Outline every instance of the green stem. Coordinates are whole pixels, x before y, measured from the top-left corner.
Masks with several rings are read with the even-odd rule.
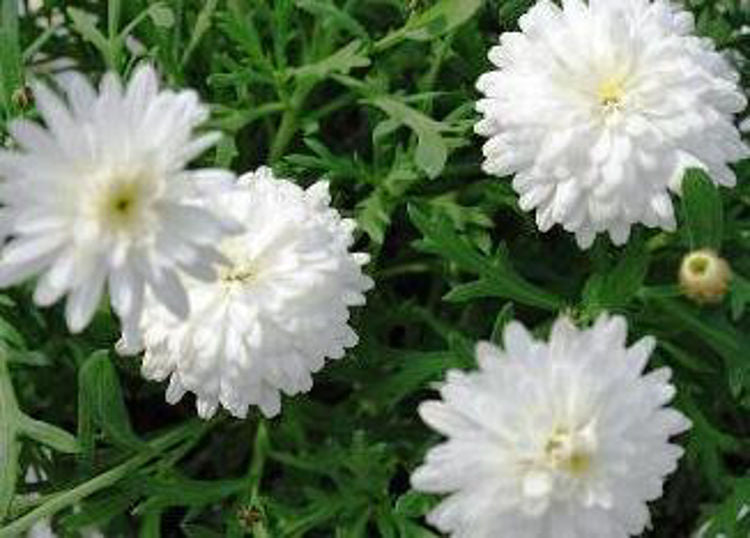
[[[270,153],[270,160],[273,165],[282,157],[297,132],[299,124],[299,110],[303,105],[309,94],[315,86],[315,82],[299,82],[297,87],[291,97],[287,102],[285,111],[282,116],[282,120],[274,138]]]
[[[270,152],[270,159],[271,163],[276,163],[281,157],[296,133],[298,122],[298,117],[296,107],[291,103],[282,115],[282,119],[279,127],[276,133]]]
[[[17,402],[7,366],[7,354],[5,349],[0,349],[0,521],[5,519],[14,496],[18,472],[18,459],[20,448],[17,438],[17,428],[19,413]]]
[[[68,491],[55,496],[40,506],[0,530],[0,538],[14,538],[20,536],[36,522],[42,519],[49,517],[66,508],[75,505],[85,498],[114,484],[146,464],[159,454],[180,441],[195,434],[196,425],[200,427],[200,423],[190,422],[149,443],[151,449],[135,456],[127,461]]]

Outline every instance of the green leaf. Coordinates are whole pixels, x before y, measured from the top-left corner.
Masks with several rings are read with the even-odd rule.
[[[401,101],[390,96],[382,95],[366,101],[381,109],[393,119],[410,128],[417,136],[418,142],[415,154],[415,164],[432,179],[438,177],[444,168],[448,157],[448,148],[440,133],[448,127],[441,123],[408,106]]]
[[[354,68],[366,67],[370,65],[370,59],[363,52],[362,42],[358,40],[354,40],[328,57],[318,62],[311,64],[292,70],[292,74],[299,78],[310,78],[316,80],[322,80],[335,73],[347,75]]]
[[[483,4],[483,0],[440,0],[428,9],[410,18],[405,26],[388,34],[375,45],[376,50],[383,50],[395,45],[405,39],[420,41],[429,41],[452,31],[471,19]]]
[[[614,310],[626,307],[641,289],[648,271],[650,257],[644,240],[639,237],[631,240],[622,254],[620,261],[610,271],[596,273],[590,277],[584,290],[583,298],[586,309],[590,316],[595,317],[601,310]]]
[[[106,351],[97,351],[90,356],[79,371],[79,437],[85,456],[90,459],[93,455],[95,427],[99,426],[112,443],[127,450],[140,450],[143,446],[143,442],[133,431],[123,397],[117,373]]]
[[[409,205],[409,214],[412,221],[425,237],[416,246],[421,250],[439,255],[456,264],[465,271],[480,275],[480,280],[459,286],[446,296],[447,300],[464,301],[482,297],[495,297],[509,299],[538,308],[555,311],[562,307],[563,301],[553,294],[528,282],[513,269],[505,253],[501,250],[493,257],[485,256],[473,247],[465,238],[458,235],[446,216],[437,212],[431,216],[424,210],[414,205]]]
[[[74,29],[81,37],[90,42],[98,49],[103,56],[110,57],[110,44],[108,40],[100,30],[96,26],[96,17],[90,13],[74,7],[68,7],[67,12],[73,23]]]
[[[739,321],[742,316],[744,315],[747,304],[750,303],[750,281],[739,274],[735,273],[732,277],[730,284],[730,296],[731,310],[733,321]]]
[[[391,363],[396,365],[395,369],[382,379],[372,382],[363,392],[363,399],[371,399],[380,403],[391,409],[402,400],[411,393],[424,387],[428,387],[430,382],[442,380],[446,371],[452,368],[462,368],[465,364],[457,354],[450,350],[429,352],[413,351],[403,351],[387,349],[382,349],[378,352]]]
[[[57,427],[47,423],[32,419],[24,415],[21,419],[19,425],[20,431],[26,436],[52,448],[62,453],[73,454],[80,452],[80,447],[75,437],[69,433]]]
[[[27,345],[24,337],[13,325],[0,316],[0,338],[16,349],[26,349]]]
[[[722,201],[718,189],[704,171],[697,169],[690,169],[686,173],[682,186],[682,203],[691,249],[710,248],[718,251],[722,244],[724,219]]]
[[[725,321],[697,312],[682,301],[663,298],[651,298],[653,302],[670,315],[672,320],[678,325],[695,335],[722,357],[727,371],[729,388],[735,397],[739,397],[742,392],[750,389],[750,363],[747,359],[746,350],[750,348],[750,337]]]
[[[745,537],[750,536],[750,492],[750,476],[736,479],[732,485],[732,492],[721,504],[714,506],[710,512],[710,519],[706,523],[700,535],[703,538],[716,538]]]
[[[173,12],[166,4],[161,3],[150,6],[148,10],[148,14],[155,25],[164,28],[170,28],[174,26],[175,22],[175,17]]]
[[[395,513],[410,518],[419,518],[424,516],[437,505],[438,500],[437,496],[411,490],[398,498],[395,505]]]
[[[504,331],[506,326],[515,319],[515,311],[513,303],[506,303],[498,314],[495,321],[490,339],[491,342],[498,345],[502,345]]]
[[[5,349],[0,348],[0,522],[4,521],[14,496],[18,473],[18,460],[20,452],[20,444],[17,438],[19,417],[20,415],[17,404],[7,365]]]
[[[354,36],[364,41],[369,41],[369,35],[366,29],[354,18],[331,2],[327,2],[319,0],[297,0],[297,7],[317,16],[327,24],[334,23],[339,27],[348,31]]]
[[[0,0],[0,48],[0,102],[7,116],[11,116],[17,108],[13,98],[15,92],[23,87],[23,73],[22,60],[19,37],[18,0]]]
[[[692,427],[688,435],[688,442],[686,448],[687,459],[692,465],[697,470],[705,477],[713,490],[720,491],[724,490],[726,473],[725,468],[725,455],[739,449],[739,442],[732,436],[714,426],[692,397],[684,395],[677,395],[681,403],[680,407],[686,412],[692,423]]]
[[[183,55],[181,60],[182,66],[186,65],[192,54],[206,32],[210,29],[213,15],[218,4],[218,0],[207,0],[200,12],[192,31],[188,46]],[[173,24],[174,22],[174,17],[172,14]],[[152,20],[154,15],[152,13]]]

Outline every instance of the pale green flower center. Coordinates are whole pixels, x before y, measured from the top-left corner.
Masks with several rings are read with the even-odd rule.
[[[545,446],[545,462],[550,468],[567,473],[575,477],[579,477],[587,473],[591,467],[592,453],[591,441],[587,439],[585,434],[579,434],[560,427],[550,437]]]
[[[137,223],[143,204],[143,193],[139,180],[121,180],[108,185],[101,194],[97,206],[98,220],[104,228],[119,232],[130,229]]]
[[[620,108],[623,101],[625,92],[622,77],[608,77],[600,84],[597,90],[597,97],[602,107],[607,111],[612,111]]]

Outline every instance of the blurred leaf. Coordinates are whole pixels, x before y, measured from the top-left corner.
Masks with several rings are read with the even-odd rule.
[[[19,430],[25,435],[59,452],[69,454],[74,454],[80,452],[80,447],[75,437],[67,432],[53,425],[23,416],[19,423]]]
[[[437,505],[437,496],[412,490],[397,499],[395,506],[395,513],[411,518],[419,518],[424,516]]]
[[[20,444],[17,438],[18,432],[18,423],[20,415],[6,362],[6,351],[0,346],[0,522],[4,521],[13,498],[18,477],[18,459],[20,452]]]
[[[647,273],[650,259],[645,242],[642,238],[633,238],[622,253],[619,263],[606,273],[594,273],[589,279],[584,290],[583,298],[591,316],[596,316],[601,310],[614,310],[624,308],[636,295],[640,291]]]
[[[191,35],[188,46],[183,55],[181,61],[182,65],[186,65],[194,50],[211,26],[212,18],[216,10],[218,4],[218,0],[206,0],[198,16],[195,24],[192,29]],[[174,25],[174,15],[170,12],[172,19],[172,24],[168,26]]]
[[[681,396],[681,406],[686,412],[692,422],[692,427],[688,435],[688,440],[686,450],[688,459],[696,470],[703,474],[714,491],[724,491],[727,474],[725,467],[725,458],[726,454],[736,451],[740,446],[737,440],[729,434],[722,431],[712,424],[697,404],[693,398],[686,396]]]
[[[13,100],[14,93],[23,87],[23,75],[19,33],[18,12],[18,0],[0,0],[0,102],[8,118],[15,111],[16,106]]]
[[[750,337],[740,332],[730,324],[721,322],[715,319],[700,315],[681,301],[669,299],[658,299],[654,298],[653,301],[670,314],[673,320],[702,340],[719,355],[723,358],[728,376],[727,381],[733,395],[737,397],[745,390],[750,389],[750,363],[747,359],[746,350],[750,348]]]
[[[732,485],[732,492],[720,505],[712,507],[709,520],[700,538],[716,538],[745,537],[750,536],[750,476],[736,479]]]
[[[339,27],[348,31],[354,36],[364,41],[369,41],[369,35],[366,29],[354,18],[331,2],[316,0],[297,0],[297,6],[302,9],[312,14],[316,15],[327,24],[334,23]]]
[[[67,12],[73,22],[75,31],[81,35],[81,37],[93,44],[103,56],[108,57],[110,54],[110,44],[108,40],[96,26],[97,20],[95,16],[83,10],[73,7],[68,7]]]
[[[376,50],[383,50],[393,46],[405,39],[420,41],[432,40],[457,28],[469,20],[479,9],[483,5],[483,0],[439,0],[433,6],[409,19],[403,28],[393,31],[378,42],[375,46]]]
[[[168,6],[162,3],[158,3],[150,6],[147,12],[149,16],[155,25],[164,28],[171,28],[175,23],[175,19],[174,14]]]
[[[334,73],[344,74],[348,74],[352,69],[369,66],[371,62],[369,58],[363,54],[363,47],[361,41],[355,40],[350,43],[330,56],[318,62],[294,69],[292,72],[296,77],[303,78],[311,78],[317,80],[322,80]]]
[[[123,397],[117,373],[109,358],[107,351],[97,351],[86,360],[79,372],[79,437],[85,456],[90,460],[93,454],[95,427],[98,426],[115,445],[128,450],[139,450],[143,448],[143,443],[133,431]]]
[[[724,218],[721,198],[718,189],[704,171],[697,169],[690,169],[686,172],[682,187],[682,201],[690,243],[692,249],[707,248],[719,251],[722,242]]]
[[[739,321],[742,316],[744,315],[747,304],[750,303],[750,281],[737,273],[733,273],[730,285],[730,298],[731,310],[733,321]]]

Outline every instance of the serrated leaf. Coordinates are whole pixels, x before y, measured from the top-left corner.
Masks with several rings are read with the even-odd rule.
[[[363,52],[363,47],[361,41],[354,40],[328,57],[318,62],[300,67],[292,71],[293,75],[299,78],[304,78],[308,77],[318,80],[322,80],[335,73],[340,74],[347,74],[353,69],[370,66],[371,61]]]
[[[691,249],[710,248],[718,251],[722,244],[724,219],[722,201],[718,189],[704,171],[697,169],[690,169],[686,172],[682,185],[682,203]]]
[[[484,0],[439,0],[433,6],[409,19],[404,27],[390,33],[376,44],[376,49],[383,50],[392,46],[405,39],[420,41],[428,41],[450,32],[462,25],[472,18],[482,5]]]
[[[417,136],[417,147],[415,153],[415,162],[420,169],[433,179],[440,175],[445,166],[448,156],[448,148],[441,135],[441,131],[445,130],[446,126],[390,96],[381,95],[368,101],[388,114],[391,119],[409,127]]]
[[[486,256],[473,247],[464,237],[459,236],[446,216],[436,212],[432,216],[415,205],[409,205],[409,214],[412,220],[425,238],[416,245],[418,249],[439,255],[456,264],[463,270],[479,275],[481,279],[472,283],[459,286],[455,293],[449,293],[447,297],[454,301],[458,299],[467,300],[483,297],[496,297],[508,299],[539,308],[556,311],[562,306],[562,300],[553,294],[528,282],[513,269],[502,250],[494,257]]]

